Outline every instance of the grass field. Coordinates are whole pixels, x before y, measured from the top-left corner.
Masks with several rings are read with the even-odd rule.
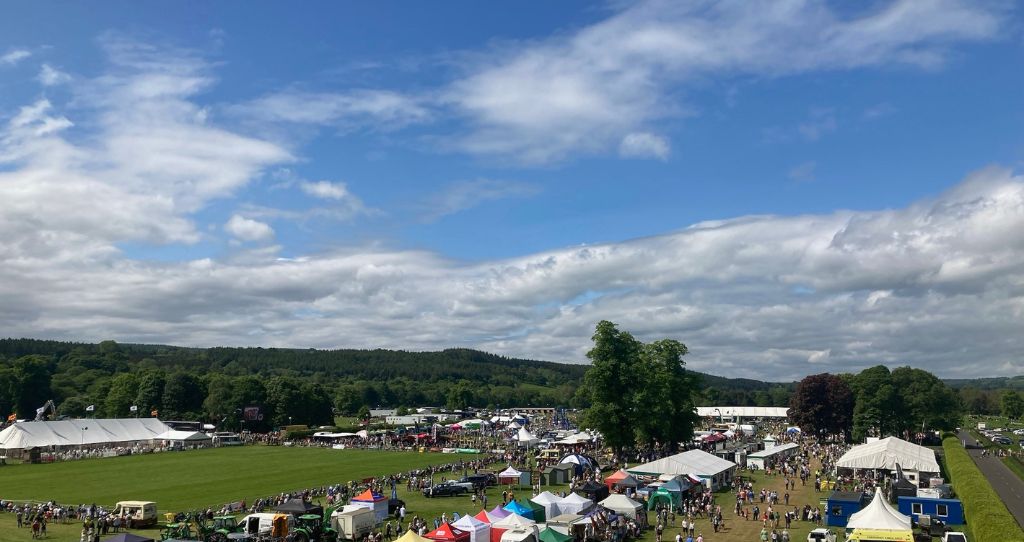
[[[218,507],[228,502],[259,497],[316,486],[327,485],[394,473],[433,464],[457,461],[458,455],[261,446],[234,447],[66,462],[43,465],[15,465],[0,467],[0,497],[13,500],[54,500],[65,503],[93,503],[111,505],[120,500],[151,500],[157,502],[161,511],[178,511],[210,506]]]

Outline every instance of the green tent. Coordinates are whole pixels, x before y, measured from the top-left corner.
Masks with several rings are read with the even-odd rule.
[[[571,542],[573,538],[549,527],[547,527],[540,533],[539,537],[541,542]]]
[[[674,509],[679,509],[681,505],[681,494],[679,493],[670,491],[662,487],[658,489],[649,496],[647,504],[647,510],[653,510],[660,504],[664,504]]]
[[[529,500],[526,500],[523,504],[527,507],[531,509],[532,514],[531,519],[538,523],[544,523],[546,520],[545,508],[541,505],[536,503]]]

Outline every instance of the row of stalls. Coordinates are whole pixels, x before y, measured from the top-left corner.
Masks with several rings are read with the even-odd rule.
[[[564,497],[548,492],[544,492],[529,500],[514,500],[503,506],[496,506],[490,510],[482,510],[474,515],[459,516],[453,521],[442,524],[422,537],[409,532],[398,540],[406,542],[569,542],[582,539],[597,513],[628,518],[643,522],[645,518],[642,504],[621,494],[610,495],[598,503],[577,493],[570,493]]]

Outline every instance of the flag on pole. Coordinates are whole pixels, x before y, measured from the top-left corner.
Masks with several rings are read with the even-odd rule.
[[[12,413],[7,417],[7,421],[9,422],[13,422],[17,420],[17,415],[16,413]]]
[[[45,412],[46,408],[45,404],[43,407],[40,407],[36,409],[36,413],[39,414],[41,414]]]
[[[85,410],[88,412],[92,412],[95,411],[95,405],[88,405]]]
[[[138,406],[134,405],[130,406],[130,411],[133,412],[137,412],[138,410]]]
[[[153,409],[152,411],[151,409],[151,416],[153,417],[157,417],[158,415],[158,411],[157,409]]]

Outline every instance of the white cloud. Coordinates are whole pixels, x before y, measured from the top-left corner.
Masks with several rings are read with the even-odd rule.
[[[1000,28],[1000,13],[978,3],[953,0],[904,0],[882,4],[854,14],[842,14],[817,1],[770,3],[722,2],[673,2],[655,0],[631,4],[598,23],[546,40],[509,44],[469,67],[466,77],[452,83],[442,96],[473,125],[470,132],[453,140],[453,147],[472,153],[512,157],[531,164],[561,160],[572,154],[600,153],[621,143],[624,137],[681,115],[685,109],[675,95],[680,85],[709,76],[749,75],[775,77],[807,72],[899,65],[933,69],[944,61],[947,44],[995,38]],[[816,139],[830,130],[827,119],[802,129],[808,139]]]
[[[269,94],[233,108],[235,112],[249,119],[257,119],[262,121],[322,125],[332,125],[347,129],[359,127],[377,129],[392,129],[426,121],[430,118],[429,110],[419,99],[393,91],[384,90],[360,89],[342,93],[310,92],[292,89]]]
[[[625,136],[619,146],[619,154],[624,157],[637,158],[656,158],[662,160],[666,160],[670,153],[670,143],[663,137],[648,133],[630,133]]]
[[[228,221],[224,227],[227,232],[239,239],[246,241],[264,241],[272,239],[274,235],[274,231],[268,224],[243,217],[235,213]]]
[[[0,65],[16,65],[21,61],[31,56],[31,52],[24,49],[13,49],[0,56]]]
[[[645,340],[674,336],[690,346],[689,367],[716,373],[783,380],[821,371],[853,371],[878,363],[915,365],[948,377],[1021,373],[1024,345],[1014,339],[1024,324],[1024,195],[1024,177],[998,168],[977,172],[946,193],[901,209],[792,216],[753,216],[702,223],[664,235],[609,244],[566,248],[502,260],[457,262],[429,252],[362,247],[280,259],[277,246],[248,252],[238,259],[163,263],[136,261],[114,252],[85,258],[77,242],[89,247],[105,239],[78,202],[120,200],[86,191],[78,197],[33,190],[31,198],[0,208],[0,239],[6,263],[0,269],[0,324],[8,334],[92,340],[110,336],[126,341],[203,345],[248,344],[268,346],[437,349],[455,346],[476,347],[506,355],[583,362],[595,322],[608,318]],[[138,197],[109,208],[103,218],[118,225],[152,210],[151,200]],[[269,239],[268,229],[243,208],[234,222],[247,228],[249,238]],[[41,253],[23,248],[60,237],[59,250]],[[17,170],[18,187],[32,187],[35,173]],[[76,221],[83,234],[69,227],[55,231],[49,220]],[[26,215],[21,206],[48,210],[46,216]]]
[[[215,199],[229,196],[253,180],[265,167],[291,161],[291,155],[279,146],[209,124],[191,99],[213,84],[206,64],[191,53],[160,48],[107,36],[102,41],[110,62],[104,73],[95,77],[83,77],[74,88],[73,108],[57,106],[45,99],[23,107],[0,132],[0,227],[0,251],[8,262],[79,261],[105,260],[117,256],[121,243],[194,243],[202,237],[189,217]],[[102,212],[82,212],[82,202],[102,202]]]
[[[302,182],[300,185],[302,191],[314,197],[323,199],[340,200],[347,198],[353,197],[349,192],[345,183],[341,182],[319,181],[315,182]]]
[[[865,120],[874,120],[895,114],[897,112],[897,108],[888,102],[882,102],[866,108],[863,112],[862,115]]]
[[[424,208],[424,220],[430,222],[478,206],[485,202],[509,198],[533,196],[539,192],[539,186],[527,183],[489,179],[478,179],[474,180],[451,183],[440,192],[432,197],[427,198]]]
[[[69,82],[71,79],[70,75],[54,68],[48,64],[43,64],[37,77],[37,78],[43,86],[53,86]]]

